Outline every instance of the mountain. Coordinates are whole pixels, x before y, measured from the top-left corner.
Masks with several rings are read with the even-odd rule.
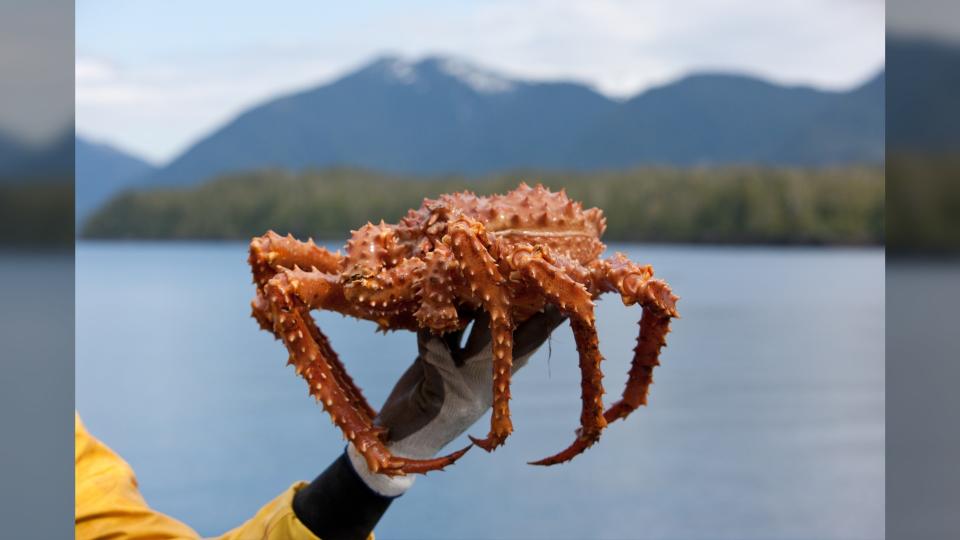
[[[48,143],[37,146],[23,143],[13,136],[0,132],[0,182],[60,182],[72,180],[74,165],[73,160],[72,133],[64,133]]]
[[[8,135],[0,130],[0,177],[4,177],[9,175],[10,171],[17,162],[22,159],[27,152],[26,148],[17,140],[12,136]]]
[[[868,162],[882,162],[885,157],[885,131],[886,77],[885,72],[881,72],[861,86],[835,99],[825,107],[810,111],[810,115],[800,122],[798,128],[788,137],[773,158],[774,161],[790,157],[799,158],[801,162],[816,163],[834,163],[846,161],[852,156],[858,156],[860,160]]]
[[[619,168],[649,162],[683,165],[754,162],[796,164],[817,164],[825,160],[818,155],[809,156],[783,151],[787,141],[806,126],[811,116],[826,109],[846,96],[802,87],[783,87],[745,76],[722,74],[701,74],[684,78],[674,83],[647,91],[626,102],[600,121],[582,142],[596,147],[592,149],[601,156],[597,162]],[[859,156],[841,156],[840,161],[857,161]],[[876,113],[882,115],[882,107]]]
[[[141,185],[144,179],[156,170],[154,166],[141,159],[107,144],[92,142],[76,135],[72,149],[75,153],[76,191],[76,215],[78,223],[84,219],[94,210],[114,195],[123,190]]]
[[[960,86],[960,46],[927,39],[888,35],[886,59],[892,69],[887,85],[892,97],[887,110],[890,126],[888,143],[891,150],[955,152],[960,146],[960,107],[957,103],[957,90]]]
[[[518,167],[589,170],[626,167],[652,163],[684,165],[696,164],[751,163],[810,165],[853,162],[876,162],[883,159],[883,102],[876,99],[877,78],[850,92],[828,92],[805,87],[786,87],[745,76],[722,74],[693,75],[621,102],[610,99],[581,84],[569,82],[535,82],[513,79],[450,57],[432,57],[416,62],[386,56],[327,85],[279,98],[250,109],[206,137],[146,180],[151,185],[189,185],[226,172],[268,167],[299,169],[340,165],[360,166],[393,173],[426,174],[455,173],[474,175]]]

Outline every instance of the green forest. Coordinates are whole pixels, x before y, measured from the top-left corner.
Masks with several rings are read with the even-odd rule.
[[[706,168],[640,168],[624,171],[588,172],[515,171],[481,178],[449,177],[424,178],[393,176],[357,169],[330,169],[299,172],[266,170],[223,176],[196,187],[125,192],[110,202],[87,221],[81,233],[88,238],[205,239],[246,239],[270,229],[300,237],[339,240],[368,221],[394,222],[426,197],[466,189],[482,194],[501,193],[516,187],[520,181],[539,182],[556,190],[564,187],[572,198],[602,208],[609,220],[605,240],[618,241],[766,244],[882,244],[884,236],[884,168],[879,166],[864,166],[810,169],[733,166]]]
[[[71,247],[74,240],[74,186],[72,177],[64,175],[45,177],[33,177],[25,179],[7,179],[0,177],[0,227],[5,233],[0,240],[0,248],[10,246],[31,248],[54,247]]]
[[[956,255],[960,250],[960,177],[960,161],[955,152],[927,153],[893,152],[888,160],[886,190],[890,203],[887,208],[887,218],[889,222],[887,244],[889,253],[895,256],[904,255]]]

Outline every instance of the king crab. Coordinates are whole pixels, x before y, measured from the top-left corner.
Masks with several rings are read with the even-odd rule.
[[[596,442],[605,426],[646,404],[649,385],[672,318],[677,316],[674,296],[665,281],[654,279],[651,265],[638,266],[619,253],[608,259],[598,258],[605,248],[599,239],[607,223],[599,208],[585,210],[562,192],[522,184],[508,194],[480,197],[466,191],[425,200],[419,210],[412,210],[397,224],[368,224],[355,231],[346,246],[346,256],[272,232],[252,240],[249,259],[257,290],[252,313],[261,326],[285,344],[297,373],[307,379],[309,390],[374,472],[392,475],[427,472],[452,464],[471,447],[438,458],[415,460],[392,455],[385,444],[386,431],[374,423],[375,413],[312,318],[311,309],[329,310],[378,323],[380,330],[428,330],[438,334],[464,329],[477,309],[489,313],[493,353],[493,410],[489,435],[471,441],[489,452],[503,443],[513,430],[509,407],[514,326],[552,304],[569,318],[578,351],[582,380],[582,410],[577,437],[567,449],[532,464],[551,465],[568,461]],[[604,412],[602,378],[593,300],[606,292],[619,293],[625,305],[641,305],[640,333],[622,398]]]

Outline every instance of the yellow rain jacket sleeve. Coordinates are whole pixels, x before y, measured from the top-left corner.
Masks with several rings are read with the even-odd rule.
[[[78,415],[75,418],[75,536],[77,540],[104,538],[143,539],[196,539],[200,536],[185,524],[150,508],[142,497],[132,468],[113,451],[86,431]],[[297,519],[292,506],[293,495],[307,483],[298,482],[260,509],[249,521],[217,538],[224,540],[259,539],[265,540],[314,539],[318,538]]]

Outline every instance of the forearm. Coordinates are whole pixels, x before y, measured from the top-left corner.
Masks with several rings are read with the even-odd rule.
[[[311,483],[296,493],[293,502],[293,509],[298,519],[318,537],[327,540],[350,540],[367,538],[392,502],[403,490],[386,490],[391,496],[384,495],[372,489],[357,470],[345,452]]]

